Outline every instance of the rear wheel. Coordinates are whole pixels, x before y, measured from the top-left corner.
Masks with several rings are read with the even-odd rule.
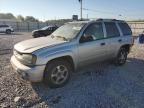
[[[7,31],[6,29],[6,34],[11,34],[11,30],[9,28]]]
[[[128,52],[125,48],[120,48],[120,49],[115,61],[116,65],[124,65],[126,63]]]
[[[49,87],[54,88],[62,87],[63,86],[69,81],[71,72],[72,71],[71,66],[67,61],[61,60],[55,60],[51,62],[48,64],[48,65],[45,70],[44,79],[45,85],[46,83]]]

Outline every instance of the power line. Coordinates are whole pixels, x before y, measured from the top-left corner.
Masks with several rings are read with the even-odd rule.
[[[96,12],[97,14],[97,12],[102,13],[109,14],[113,14],[115,13],[103,11],[90,9],[84,8],[82,9],[86,11]]]
[[[83,8],[84,11],[88,11],[96,13],[100,13],[109,14],[113,14],[111,15],[117,14],[113,12],[103,11],[91,9]],[[129,13],[124,16],[138,16],[138,14],[135,14],[131,13],[133,14]],[[125,14],[121,14],[120,12],[119,16],[123,16]]]

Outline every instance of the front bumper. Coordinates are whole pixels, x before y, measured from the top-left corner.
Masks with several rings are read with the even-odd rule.
[[[25,80],[27,80],[33,82],[39,82],[43,80],[43,75],[45,67],[45,65],[37,66],[32,67],[26,66],[19,62],[15,57],[16,56],[12,56],[11,58],[11,62],[12,66],[17,73]]]

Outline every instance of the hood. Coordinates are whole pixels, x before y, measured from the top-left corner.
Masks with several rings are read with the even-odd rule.
[[[14,49],[22,53],[32,53],[34,51],[38,50],[38,49],[50,46],[52,46],[64,43],[65,41],[66,43],[66,41],[54,38],[51,38],[50,36],[48,37],[43,37],[39,38],[31,39],[24,41],[21,42],[16,44],[14,47]]]

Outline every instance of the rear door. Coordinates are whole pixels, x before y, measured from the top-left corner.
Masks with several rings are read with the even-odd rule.
[[[7,27],[6,25],[0,25],[0,32],[5,32]]]
[[[121,47],[122,39],[121,34],[119,29],[117,23],[113,22],[104,22],[106,34],[106,42],[108,43],[107,46],[108,53],[107,51],[108,58],[112,58],[116,56],[118,51],[119,51],[120,45]]]
[[[2,32],[2,25],[0,25],[0,32]]]

